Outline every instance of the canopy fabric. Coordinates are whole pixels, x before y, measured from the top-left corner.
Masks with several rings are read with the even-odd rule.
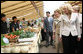
[[[33,1],[3,1],[5,2],[1,2],[1,13],[7,14],[6,15],[7,18],[12,18],[13,16],[17,16],[19,20],[20,19],[24,18],[29,19],[36,19],[40,17],[43,17],[44,13],[43,12],[43,1],[34,1],[33,0],[34,4],[30,3]],[[39,14],[38,12],[39,10]]]

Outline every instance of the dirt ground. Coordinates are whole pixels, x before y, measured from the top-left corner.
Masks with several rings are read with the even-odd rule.
[[[45,42],[46,41],[42,42],[40,47],[39,48],[39,53],[56,53],[56,46],[54,49],[54,47],[50,45],[47,47],[45,47]],[[60,50],[59,53],[62,53]]]

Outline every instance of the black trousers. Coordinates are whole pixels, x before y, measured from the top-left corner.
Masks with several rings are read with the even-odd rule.
[[[41,29],[42,41],[46,40],[46,32],[44,32],[44,29]]]
[[[78,43],[78,53],[83,53],[83,43],[82,45],[83,37],[81,33],[81,39]]]
[[[66,53],[75,53],[75,51],[77,48],[77,36],[73,36],[72,37],[71,32],[69,36],[66,36],[62,35],[63,48],[63,52]]]
[[[52,39],[53,33],[54,32],[46,32],[46,42],[47,46],[50,42],[51,45],[53,42],[53,37]],[[51,37],[51,40],[49,42],[49,37]]]
[[[81,35],[81,53],[83,53],[83,35]]]

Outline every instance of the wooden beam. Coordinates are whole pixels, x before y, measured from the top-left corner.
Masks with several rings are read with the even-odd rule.
[[[14,13],[25,10],[26,9],[32,8],[34,6],[32,5],[28,5],[30,6],[26,6],[26,7],[15,10],[5,13],[6,14],[10,14]],[[37,5],[37,7],[41,6],[43,4],[39,3],[41,4]]]
[[[22,8],[26,6],[31,5],[31,2],[27,1],[29,2],[22,3],[11,7],[4,9],[1,10],[2,14],[3,13],[15,10],[19,8]]]
[[[30,19],[32,16],[33,18],[34,14],[38,14],[35,12],[35,8],[33,11],[27,12],[27,13],[16,17],[21,17],[17,19],[24,18],[19,16],[23,16],[26,17],[24,15],[28,14],[29,13],[33,12],[33,14],[27,15]],[[10,16],[9,18],[11,18]],[[13,14],[13,16],[14,16],[14,15]],[[29,17],[29,16],[30,16],[31,17]]]
[[[72,5],[77,5],[81,3],[79,2],[75,3]]]
[[[5,8],[1,8],[1,9],[5,9],[16,5],[26,2],[25,1],[23,2],[22,0],[22,2],[14,4],[14,5],[3,7]]]
[[[32,8],[23,10],[23,11],[18,12],[6,15],[9,17],[9,18],[13,16],[18,16],[27,14],[27,13],[32,11],[36,9],[34,7]],[[41,6],[43,5],[39,6],[39,7],[43,7]]]
[[[1,9],[7,8],[12,6],[15,5],[19,4],[25,1],[17,1],[19,2],[15,1],[7,1],[3,3],[1,3]],[[6,5],[5,6],[5,4],[6,4]]]
[[[41,1],[34,1],[35,3],[38,2],[39,3]]]
[[[32,5],[30,3],[27,7],[27,5],[19,8],[8,11],[6,8],[5,10],[7,10],[7,12],[2,12],[3,10],[2,8],[1,13],[13,12],[15,11],[13,10],[18,11],[20,11],[21,8],[22,10],[28,8],[28,6]],[[38,3],[37,1],[36,3]],[[20,3],[20,5],[21,5],[21,4]],[[31,8],[31,7],[30,6],[30,8]]]
[[[36,10],[39,16],[40,16],[39,11],[39,10],[36,5],[34,1],[31,1],[31,3]]]
[[[31,8],[31,10],[28,10],[28,9],[18,12],[10,14],[8,14],[6,15],[13,16],[15,15],[16,16],[24,15],[29,12],[32,11],[34,11],[32,10],[36,8],[33,8],[35,7]]]
[[[44,15],[44,11],[43,6],[38,8],[40,10],[40,14],[42,18]]]
[[[14,15],[19,15],[26,14],[28,12],[35,10],[34,6],[33,8],[23,10],[23,11],[18,12],[10,14],[7,14],[11,16]],[[41,7],[43,6],[38,6]]]
[[[36,4],[36,6],[42,4],[43,6],[43,2],[42,1],[34,4]]]
[[[28,16],[23,17],[27,19],[25,20],[30,19],[38,19],[38,15],[37,12],[34,11],[33,14],[32,14]]]
[[[32,8],[32,5],[28,5],[30,6],[26,6],[26,7],[15,10],[8,12],[4,13],[6,14],[10,14],[14,13],[25,10],[25,9],[29,9]]]
[[[27,20],[28,19],[37,19],[38,14],[36,13],[38,12],[33,11],[33,14],[25,16],[23,17]],[[18,18],[20,19],[24,18],[22,17]]]

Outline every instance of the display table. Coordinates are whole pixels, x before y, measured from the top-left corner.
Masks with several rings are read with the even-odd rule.
[[[38,53],[39,51],[39,45],[38,44],[40,43],[41,37],[40,38],[41,34],[41,31],[39,31],[34,37],[30,38],[24,38],[25,41],[26,39],[26,43],[24,40],[23,42],[23,39],[18,39],[18,42],[16,43],[10,43],[9,45],[5,46],[1,46],[1,53]]]

